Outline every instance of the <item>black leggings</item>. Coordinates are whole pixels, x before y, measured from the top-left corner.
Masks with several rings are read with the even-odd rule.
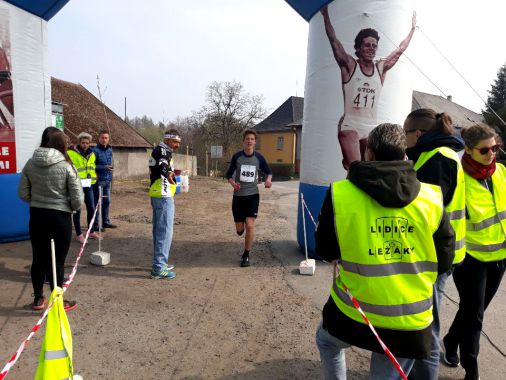
[[[63,287],[64,269],[64,264],[70,245],[72,230],[71,214],[67,212],[49,209],[30,207],[30,215],[29,230],[33,256],[31,270],[31,277],[35,297],[41,297],[43,294],[43,286],[47,273],[49,276],[50,286],[53,290],[53,278],[51,266],[51,239],[54,239],[55,247],[57,286]]]
[[[455,268],[453,275],[454,281],[460,297],[459,308],[454,320],[445,339],[453,346],[460,345],[460,357],[461,363],[467,372],[477,373],[478,369],[478,360],[480,335],[485,311],[493,298],[501,283],[505,270],[505,266],[506,260],[491,262],[483,262],[479,261],[467,253],[462,265]]]

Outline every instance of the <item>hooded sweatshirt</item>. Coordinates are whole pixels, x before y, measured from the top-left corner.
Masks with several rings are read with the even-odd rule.
[[[26,202],[30,203],[30,207],[58,210],[71,213],[80,208],[84,200],[82,186],[79,178],[73,166],[68,162],[60,151],[52,148],[46,148],[40,147],[35,150],[31,159],[29,159],[22,171],[18,192],[19,197]]]
[[[418,196],[421,186],[417,178],[411,162],[407,161],[356,161],[351,164],[347,179],[375,200],[383,207],[394,208],[402,208],[409,204]],[[352,345],[380,353],[384,352],[367,325],[351,319],[341,312],[330,296],[322,312],[324,329],[337,338]],[[377,332],[388,347],[396,356],[407,358],[426,358],[431,349],[431,325],[424,329],[416,331],[407,331],[376,328]],[[319,224],[316,233],[316,253],[326,261],[332,261],[340,258],[341,254],[335,226],[331,190],[328,189],[319,217]],[[450,269],[454,255],[455,236],[447,215],[444,211],[438,230],[433,235],[438,261],[438,272],[442,273]]]

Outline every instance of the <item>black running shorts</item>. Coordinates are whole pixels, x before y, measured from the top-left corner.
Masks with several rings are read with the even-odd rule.
[[[257,216],[259,204],[259,194],[252,194],[254,195],[242,196],[233,196],[232,209],[233,216],[236,223],[245,222],[247,217],[251,217],[256,218]]]

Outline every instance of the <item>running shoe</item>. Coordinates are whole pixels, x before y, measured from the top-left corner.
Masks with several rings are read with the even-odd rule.
[[[249,255],[247,256],[243,256],[242,259],[240,266],[243,267],[249,267],[250,265],[250,260]]]
[[[169,267],[170,266],[168,266],[158,271],[151,270],[151,278],[154,279],[173,279],[175,276],[176,278],[176,273],[170,270]]]

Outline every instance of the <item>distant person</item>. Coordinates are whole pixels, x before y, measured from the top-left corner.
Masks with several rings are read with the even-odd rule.
[[[174,266],[168,263],[173,235],[173,229],[175,210],[174,196],[176,191],[175,171],[172,155],[179,149],[181,142],[181,137],[179,132],[175,129],[170,129],[165,132],[163,140],[153,151],[149,160],[150,180],[150,187],[149,192],[153,213],[153,235],[154,253],[151,274],[151,278],[156,279],[171,279],[175,277]]]
[[[451,118],[447,113],[437,113],[431,109],[418,109],[411,112],[407,117],[404,124],[408,148],[406,152],[409,159],[413,161],[418,180],[422,182],[440,186],[443,196],[443,202],[456,236],[454,265],[459,265],[464,260],[465,254],[465,185],[464,174],[458,153],[464,149],[464,144],[461,138],[456,137]],[[409,379],[432,380],[437,380],[439,371],[440,351],[439,335],[440,331],[440,321],[439,316],[442,304],[441,300],[448,277],[451,275],[452,269],[439,275],[434,286],[433,306],[432,347],[430,357],[416,361]]]
[[[385,58],[374,61],[380,37],[377,31],[371,28],[363,29],[356,36],[354,46],[357,59],[347,52],[338,38],[337,38],[329,17],[328,6],[324,6],[321,11],[324,20],[325,30],[331,46],[332,51],[341,72],[341,82],[344,98],[344,112],[338,124],[338,138],[341,148],[343,159],[343,167],[348,170],[351,162],[358,160],[364,160],[365,149],[369,132],[377,125],[377,112],[380,94],[384,83],[386,74],[397,62],[402,54],[408,47],[416,27],[416,14],[413,14],[411,30],[406,38],[400,43],[398,47]]]
[[[30,214],[29,231],[33,256],[31,268],[31,276],[34,295],[33,310],[42,310],[46,305],[46,299],[43,294],[43,286],[47,273],[51,289],[53,289],[53,280],[51,258],[51,238],[55,241],[56,281],[58,287],[63,287],[64,271],[65,260],[69,250],[72,232],[71,214],[80,208],[84,198],[80,180],[66,153],[66,137],[61,131],[53,127],[49,127],[44,130],[40,147],[35,150],[33,156],[28,161],[23,169],[18,189],[19,197],[30,204]],[[64,301],[64,307],[68,312],[77,306],[76,301]]]
[[[225,176],[234,190],[232,205],[232,211],[237,234],[240,236],[246,231],[245,238],[244,251],[242,255],[241,267],[250,267],[250,253],[254,238],[254,226],[258,211],[259,205],[258,174],[259,170],[267,175],[264,186],[268,189],[272,186],[272,171],[264,157],[259,153],[255,151],[256,139],[256,132],[248,129],[243,134],[243,150],[235,153],[231,160],[230,165]]]
[[[465,143],[465,153],[462,159],[462,165],[465,173],[466,201],[466,217],[467,221],[466,236],[466,255],[462,265],[455,268],[453,276],[460,299],[458,311],[448,333],[442,340],[445,350],[444,361],[453,368],[459,365],[458,349],[460,348],[460,361],[466,372],[464,380],[479,380],[478,360],[480,336],[485,312],[501,284],[506,264],[506,206],[506,168],[501,164],[496,162],[496,153],[499,149],[497,142],[497,135],[493,129],[484,124],[476,124],[460,131]]]
[[[97,176],[97,182],[92,186],[95,204],[98,204],[99,196],[99,187],[102,187],[102,192],[103,196],[102,201],[102,228],[117,228],[117,226],[111,223],[109,213],[111,193],[110,195],[112,179],[113,181],[113,153],[112,148],[109,144],[110,140],[110,133],[106,130],[102,130],[99,134],[97,145],[91,148],[95,156],[95,169]]]
[[[339,275],[333,282],[330,296],[322,311],[323,319],[317,330],[316,338],[325,379],[346,379],[345,349],[354,346],[372,351],[369,378],[381,380],[401,378],[346,293],[345,285],[356,299],[386,345],[395,356],[407,375],[416,359],[426,357],[430,351],[432,315],[433,286],[437,275],[450,269],[454,254],[455,235],[443,207],[441,190],[437,186],[421,183],[417,178],[411,162],[405,160],[406,138],[402,128],[394,124],[381,124],[369,133],[365,161],[357,161],[351,164],[347,179],[333,183],[327,193],[319,217],[319,223],[316,233],[316,253],[325,260],[334,262],[339,259]]]
[[[95,210],[95,204],[92,186],[96,183],[95,160],[95,155],[90,147],[92,136],[86,132],[81,132],[77,137],[79,143],[68,149],[67,153],[75,167],[80,178],[84,194],[84,200],[87,212],[87,221],[89,229]],[[73,214],[73,220],[76,233],[77,239],[82,245],[86,239],[82,233],[80,220],[81,210],[79,209]],[[89,237],[93,239],[101,239],[101,235],[98,231],[98,224],[96,218],[92,228]]]

